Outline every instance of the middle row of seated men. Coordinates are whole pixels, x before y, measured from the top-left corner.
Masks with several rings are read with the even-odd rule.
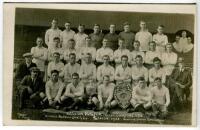
[[[103,64],[101,65],[96,69],[96,67],[92,62],[92,55],[89,53],[87,53],[85,58],[84,65],[83,63],[80,67],[80,64],[76,63],[76,55],[72,52],[69,57],[70,58],[69,63],[64,66],[64,65],[59,59],[59,53],[54,53],[55,60],[48,65],[48,74],[49,78],[51,75],[51,71],[55,69],[59,71],[59,75],[61,79],[65,82],[66,85],[70,83],[72,79],[72,77],[71,77],[73,73],[79,73],[80,77],[84,83],[88,83],[88,80],[92,79],[93,80],[97,80],[100,84],[103,80],[103,76],[105,75],[109,75],[110,76],[110,80],[113,81],[115,80],[117,84],[123,81],[123,82],[130,83],[132,82],[134,86],[136,79],[141,76],[145,77],[146,82],[150,81],[150,85],[153,82],[155,77],[157,76],[162,78],[162,82],[165,83],[166,78],[166,74],[165,69],[161,68],[161,60],[157,57],[156,56],[153,60],[154,65],[148,72],[148,69],[143,66],[143,59],[141,55],[137,55],[136,58],[136,65],[132,67],[132,68],[128,66],[128,56],[124,55],[121,58],[122,64],[117,66],[115,71],[114,67],[109,64],[110,59],[108,55],[104,55],[103,58]]]
[[[21,87],[23,87],[20,98],[20,104],[23,108],[25,104],[24,102],[27,97],[37,106],[48,106],[57,109],[62,109],[66,111],[73,109],[78,110],[81,108],[84,108],[96,110],[104,110],[108,115],[110,112],[110,110],[118,105],[118,102],[115,100],[114,95],[115,84],[111,80],[110,76],[106,75],[102,76],[102,84],[95,84],[95,81],[92,79],[89,80],[89,83],[84,85],[84,82],[80,82],[80,78],[78,73],[72,73],[72,81],[66,86],[59,78],[59,71],[55,70],[51,70],[51,78],[46,82],[45,89],[43,89],[39,75],[39,69],[36,67],[31,67],[31,75],[25,76],[21,83]],[[151,88],[147,86],[146,82],[144,77],[138,77],[138,85],[132,89],[132,98],[130,102],[133,108],[134,109],[128,109],[128,112],[139,111],[145,113],[146,110],[152,108],[156,115],[161,115],[165,117],[167,113],[167,108],[170,103],[170,99],[169,90],[161,83],[161,78],[157,77],[154,80],[155,85]]]
[[[31,52],[33,56],[33,62],[36,63],[40,71],[44,73],[45,69],[45,61],[47,60],[49,61],[48,68],[48,76],[50,76],[50,71],[51,73],[52,68],[58,68],[59,72],[60,71],[64,68],[73,68],[69,70],[71,71],[76,70],[79,70],[79,65],[75,64],[75,67],[71,67],[67,63],[71,62],[72,58],[74,58],[74,56],[70,56],[70,54],[74,53],[75,55],[75,60],[76,62],[81,61],[82,66],[83,65],[88,54],[89,53],[91,54],[91,58],[90,60],[97,66],[105,62],[104,60],[104,56],[107,55],[112,66],[116,68],[121,64],[121,57],[125,54],[128,58],[128,63],[130,66],[134,66],[137,64],[136,61],[137,60],[136,56],[139,55],[142,57],[142,61],[147,68],[149,69],[153,67],[153,60],[156,56],[157,58],[162,59],[162,63],[164,70],[165,68],[166,75],[170,75],[177,61],[177,54],[172,51],[172,44],[168,43],[167,45],[166,43],[166,51],[161,53],[157,51],[156,50],[156,43],[153,41],[149,43],[149,51],[146,52],[140,51],[140,42],[136,41],[133,43],[134,49],[132,52],[128,52],[130,51],[124,47],[124,39],[120,38],[118,39],[118,43],[119,47],[115,52],[107,46],[108,40],[104,38],[102,43],[102,47],[96,51],[95,47],[90,47],[90,37],[86,37],[86,47],[84,47],[80,50],[76,50],[75,47],[75,41],[72,39],[69,40],[69,49],[64,51],[60,48],[58,46],[60,39],[57,37],[54,38],[55,46],[56,47],[48,50],[42,49],[40,51],[40,53],[38,48],[42,47],[43,42],[42,38],[38,37],[36,42],[38,46],[31,48]],[[63,62],[58,64],[59,60]],[[67,64],[65,67],[64,66],[64,64]]]
[[[103,58],[103,64],[101,65],[96,69],[96,67],[92,62],[92,55],[88,52],[85,57],[84,64],[80,65],[81,64],[76,63],[76,57],[75,53],[70,53],[69,58],[69,63],[64,66],[64,65],[59,59],[59,53],[55,52],[54,55],[54,61],[50,62],[48,66],[48,73],[47,71],[49,78],[51,75],[51,71],[55,69],[59,71],[60,80],[61,78],[65,83],[66,85],[70,83],[72,79],[72,77],[71,77],[73,73],[78,73],[83,83],[87,84],[89,79],[96,80],[100,83],[103,81],[103,76],[105,75],[109,75],[111,81],[116,81],[117,84],[121,82],[132,83],[135,87],[137,79],[142,76],[144,77],[146,82],[150,82],[151,86],[155,78],[156,77],[161,77],[162,81],[162,83],[165,83],[166,79],[166,68],[162,68],[161,65],[161,60],[157,57],[156,56],[153,60],[153,65],[151,69],[149,71],[143,64],[143,58],[141,55],[137,55],[135,61],[136,61],[136,65],[132,66],[132,69],[128,64],[128,56],[126,55],[122,55],[121,60],[122,63],[116,67],[116,69],[114,69],[114,67],[109,64],[110,59],[108,55],[104,55]],[[169,71],[171,71],[174,69],[172,68],[173,69]],[[168,67],[167,70],[169,70]]]

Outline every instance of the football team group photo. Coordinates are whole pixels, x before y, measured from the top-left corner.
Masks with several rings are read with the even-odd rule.
[[[161,122],[161,124],[172,124],[191,125],[192,111],[194,56],[194,15],[190,14],[132,12],[104,11],[44,9],[22,8],[16,8],[15,19],[14,59],[12,109],[12,119],[51,120],[102,122],[115,122],[156,124]]]

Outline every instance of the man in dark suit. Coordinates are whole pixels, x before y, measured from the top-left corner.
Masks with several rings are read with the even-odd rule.
[[[32,54],[30,53],[27,53],[23,54],[24,59],[25,57],[25,62],[20,64],[16,70],[16,72],[15,77],[16,81],[22,80],[24,76],[29,75],[30,75],[30,68],[35,67],[36,67],[36,64],[34,63],[32,63]]]
[[[190,94],[190,88],[192,85],[192,78],[191,71],[187,68],[185,67],[184,63],[184,59],[181,57],[178,58],[177,68],[176,66],[172,73],[169,80],[169,84],[168,84],[170,92],[172,104],[173,104],[172,107],[177,107],[175,106],[177,101],[181,103],[180,106],[183,102],[187,102],[188,98]]]
[[[108,41],[108,45],[114,52],[117,48],[117,45],[119,36],[116,34],[116,25],[114,24],[110,24],[109,28],[109,32],[110,33],[106,34],[104,38],[106,38]]]
[[[39,74],[39,69],[37,67],[33,67],[29,70],[31,71],[31,75],[26,75],[21,82],[19,86],[20,98],[20,109],[23,109],[25,106],[25,100],[27,100],[27,99],[32,101],[32,102],[35,107],[39,107],[42,100],[43,99],[45,98],[44,89],[45,91],[43,80],[39,77],[38,72]]]

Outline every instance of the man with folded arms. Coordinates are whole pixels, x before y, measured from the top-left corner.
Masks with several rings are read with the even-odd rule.
[[[33,56],[32,55],[33,59],[32,62],[36,64],[41,73],[41,77],[43,78],[45,74],[45,68],[46,70],[45,63],[46,62],[48,57],[47,56],[48,53],[47,48],[43,47],[43,41],[42,37],[37,37],[36,42],[37,46],[31,48],[31,53]]]
[[[123,55],[122,54],[121,59],[122,64],[117,67],[115,73],[115,79],[117,84],[122,83],[126,83],[130,84],[131,82],[131,69],[128,65],[128,57],[127,55]]]
[[[99,66],[97,70],[97,79],[100,85],[102,83],[104,75],[108,75],[110,80],[110,81],[114,81],[114,72],[115,74],[114,69],[110,64],[109,66],[109,61],[110,59],[108,55],[104,55],[103,58],[104,62],[103,65]]]
[[[161,60],[157,57],[156,57],[153,59],[154,67],[149,70],[149,83],[150,81],[149,87],[154,87],[154,81],[156,77],[160,77],[162,79],[162,83],[165,84],[166,78],[166,72],[161,66]]]
[[[143,59],[141,55],[137,55],[135,59],[136,63],[136,65],[131,67],[132,71],[132,83],[133,87],[137,86],[138,82],[138,78],[140,77],[144,77],[146,82],[148,82],[148,69],[144,67],[143,63]]]
[[[60,72],[59,73],[63,71],[64,66],[63,62],[60,61],[60,53],[58,52],[54,52],[53,55],[54,58],[53,61],[51,61],[48,65],[47,71],[48,77],[51,77],[51,72],[52,70],[56,70]]]
[[[156,77],[158,78],[155,78],[154,83],[155,81],[155,88],[154,86],[151,90],[152,96],[152,106],[154,113],[155,111],[156,116],[158,116],[162,118],[165,118],[167,115],[167,107],[169,106],[170,102],[170,96],[168,88],[166,88],[163,84],[162,86],[162,81],[161,83],[162,79],[160,77]]]
[[[124,41],[124,39],[123,38],[119,38],[118,41],[119,48],[118,49],[114,51],[114,55],[115,67],[116,67],[121,64],[121,56],[124,55],[128,56],[128,59],[130,59],[130,54],[129,50],[125,48]]]
[[[166,75],[169,76],[170,76],[177,62],[177,58],[178,58],[177,54],[172,51],[172,45],[171,43],[167,43],[166,46],[166,52],[162,53],[162,56],[161,56],[163,67],[166,71]]]
[[[102,47],[97,50],[96,57],[96,62],[99,64],[103,63],[103,57],[104,55],[108,55],[110,59],[110,61],[113,61],[113,50],[109,47],[108,46],[108,39],[104,38],[102,42],[103,43]]]
[[[69,63],[64,66],[63,70],[60,74],[60,77],[64,77],[64,82],[66,86],[70,83],[71,83],[72,79],[72,74],[75,73],[79,73],[80,69],[80,65],[77,63],[76,62],[76,54],[74,53],[70,53],[69,56],[69,61],[70,59]]]
[[[156,51],[162,52],[161,53],[165,51],[165,47],[168,42],[168,38],[167,35],[164,34],[164,26],[163,25],[159,25],[157,29],[157,34],[154,34],[153,37],[153,41],[157,42],[156,43]]]
[[[104,75],[103,78],[103,82],[102,84],[98,86],[98,99],[100,104],[99,105],[99,109],[101,110],[105,109],[103,110],[107,113],[105,114],[110,114],[110,109],[111,109],[117,105],[117,101],[113,99],[113,96],[115,84],[111,82],[110,81],[110,77],[108,75]]]
[[[85,63],[81,65],[79,74],[82,82],[84,83],[84,86],[89,83],[89,80],[94,80],[95,82],[96,78],[96,67],[92,62],[92,57],[91,53],[87,53],[85,57]]]

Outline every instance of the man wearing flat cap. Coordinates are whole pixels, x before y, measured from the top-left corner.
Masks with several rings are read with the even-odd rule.
[[[27,106],[25,106],[25,102],[26,100],[30,100],[35,108],[38,108],[40,106],[40,102],[45,98],[44,90],[44,85],[43,81],[39,75],[40,70],[36,67],[31,67],[33,68],[30,68],[31,75],[26,75],[21,82],[19,87],[20,97],[20,109],[22,109]]]
[[[30,53],[27,53],[23,54],[24,59],[25,57],[25,62],[22,63],[17,67],[15,77],[16,81],[20,81],[25,77],[23,76],[30,75],[30,68],[32,67],[36,67],[36,64],[34,63],[32,63],[32,54]]]

